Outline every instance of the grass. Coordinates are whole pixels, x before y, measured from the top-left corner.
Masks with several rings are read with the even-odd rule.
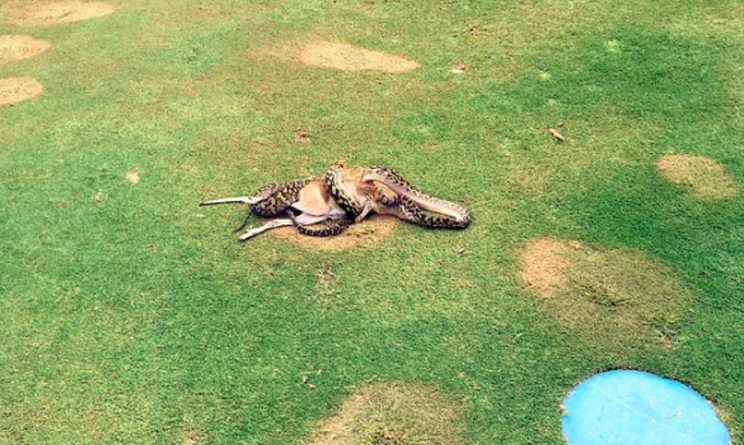
[[[569,288],[545,302],[554,309],[561,321],[570,326],[572,331],[584,336],[586,341],[599,347],[610,344],[621,355],[625,354],[623,348],[636,349],[661,341],[671,347],[676,324],[685,318],[695,316],[689,312],[690,300],[689,292],[672,272],[636,252],[613,251],[601,252],[584,247],[569,252]]]
[[[53,44],[42,56],[1,66],[2,77],[34,76],[46,87],[42,98],[0,109],[0,404],[0,444],[183,444],[197,439],[205,444],[298,444],[358,386],[370,381],[399,381],[435,385],[463,406],[468,443],[562,444],[559,401],[575,382],[603,368],[642,368],[688,382],[732,414],[728,424],[741,442],[744,370],[744,283],[744,198],[711,203],[697,199],[659,175],[653,163],[663,154],[686,153],[712,157],[744,182],[740,135],[744,127],[743,44],[738,1],[558,1],[514,2],[278,0],[274,2],[130,0],[111,16],[56,28],[22,29],[0,24],[0,33],[23,32]],[[206,210],[195,207],[199,200],[250,191],[267,182],[317,175],[341,157],[350,165],[380,163],[393,166],[423,190],[467,204],[477,220],[469,230],[452,234],[403,225],[376,247],[334,253],[309,251],[266,235],[238,245],[229,231],[243,217],[237,209]],[[673,345],[629,350],[611,342],[591,346],[562,326],[519,281],[519,250],[531,239],[544,236],[577,239],[600,247],[638,250],[669,267],[692,293],[692,314],[674,323]],[[290,60],[291,48],[317,38],[342,41],[415,59],[423,66],[408,74],[350,73],[303,67]],[[545,130],[560,122],[568,143],[557,145]],[[470,70],[464,75],[449,74],[450,65],[465,60]],[[294,142],[298,127],[311,134],[308,143]],[[141,172],[137,186],[125,180],[132,168]],[[333,279],[322,275],[333,262]]]
[[[352,443],[368,445],[411,445],[434,444],[461,444],[464,428],[459,418],[461,414],[457,406],[435,389],[419,385],[387,383],[367,385],[350,396],[333,416],[329,417],[318,429],[312,443],[326,445]]]

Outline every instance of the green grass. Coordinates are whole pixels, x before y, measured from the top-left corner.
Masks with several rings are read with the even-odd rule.
[[[53,43],[43,56],[0,67],[0,76],[34,76],[47,88],[42,98],[0,109],[0,444],[182,444],[193,429],[205,444],[297,444],[352,391],[367,381],[402,381],[436,385],[463,405],[468,444],[562,444],[559,399],[579,380],[607,367],[641,368],[686,381],[733,413],[729,425],[744,441],[744,303],[744,197],[708,203],[667,182],[654,169],[654,159],[666,153],[689,153],[713,157],[744,183],[741,134],[744,129],[743,36],[737,0],[591,1],[376,1],[278,0],[273,2],[128,0],[118,12],[100,19],[49,29],[22,29],[0,24],[0,33],[23,32]],[[312,252],[265,235],[241,246],[229,232],[242,218],[237,208],[198,209],[199,200],[252,191],[264,183],[316,175],[342,157],[350,165],[391,165],[425,191],[467,204],[477,219],[471,229],[455,233],[402,226],[376,247],[337,253]],[[592,347],[562,326],[519,282],[519,251],[531,238],[549,236],[641,251],[672,269],[694,296],[690,315],[675,323],[674,345],[629,350],[612,343]],[[312,68],[266,54],[266,48],[288,49],[314,38],[343,41],[416,59],[423,67],[407,74],[353,73]],[[560,122],[568,144],[555,144],[545,130]],[[308,144],[293,142],[297,127],[312,133]],[[126,171],[136,168],[142,173],[138,186],[125,181]],[[466,75],[449,74],[450,64],[467,61]],[[322,278],[328,263],[334,263],[334,280]]]

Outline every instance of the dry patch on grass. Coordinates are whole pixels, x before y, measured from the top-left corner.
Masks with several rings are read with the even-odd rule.
[[[140,179],[140,171],[137,169],[131,169],[133,170],[129,170],[126,174],[126,178],[128,182],[135,185],[139,183]]]
[[[674,333],[674,326],[684,315],[692,303],[692,296],[683,283],[669,268],[639,252],[617,249],[606,250],[593,248],[576,241],[543,238],[531,242],[521,253],[522,266],[521,273],[522,278],[529,289],[542,297],[542,304],[556,314],[560,322],[592,344],[600,346],[617,345],[635,346],[652,341],[670,346]]]
[[[13,2],[2,8],[2,15],[12,24],[25,27],[49,27],[71,23],[104,16],[113,13],[116,9],[115,5],[103,2],[63,1],[53,2],[35,1]]]
[[[29,77],[10,78],[0,79],[0,106],[10,105],[36,97],[42,94],[44,89],[40,83],[34,79]]]
[[[367,247],[375,245],[390,234],[397,227],[399,220],[394,217],[386,215],[374,215],[361,223],[352,225],[349,229],[336,236],[323,238],[303,235],[298,233],[294,227],[287,227],[276,229],[271,232],[277,237],[310,249],[324,251],[338,251],[349,250],[356,247]]]
[[[43,40],[38,40],[26,35],[2,35],[0,38],[0,65],[7,63],[34,57],[44,52],[50,47],[50,43]]]
[[[725,168],[712,159],[703,156],[691,155],[668,155],[660,157],[655,164],[662,176],[674,183],[688,187],[693,196],[704,199],[722,199],[734,197],[740,193],[740,186]]]
[[[712,9],[705,17],[705,24],[712,28],[716,32],[726,35],[744,36],[744,5],[727,5],[721,7]]]
[[[464,428],[461,418],[461,408],[436,389],[428,386],[389,383],[368,386],[357,391],[346,400],[335,415],[322,423],[313,434],[310,443],[316,445],[454,445],[463,444]]]
[[[373,246],[392,233],[400,221],[395,217],[387,215],[373,215],[360,223],[355,224],[337,236],[329,237],[314,237],[301,234],[293,227],[286,227],[273,230],[269,232],[280,238],[294,243],[309,249],[324,251],[338,251],[347,250],[357,247],[368,247]],[[362,168],[342,168],[345,181],[361,178]]]
[[[201,443],[203,439],[199,431],[194,429],[186,431],[185,436],[184,445],[197,445]]]
[[[565,257],[569,247],[565,242],[550,238],[544,238],[532,242],[522,253],[522,266],[521,275],[522,279],[529,289],[544,297],[552,297],[558,291],[566,287],[570,283],[567,275],[568,263]]]
[[[320,41],[305,46],[300,52],[299,58],[304,65],[338,69],[346,71],[380,71],[392,73],[399,73],[413,70],[421,66],[418,62],[401,57],[396,55],[359,48],[348,44],[334,42]]]

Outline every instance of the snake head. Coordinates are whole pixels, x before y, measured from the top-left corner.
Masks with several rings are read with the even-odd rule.
[[[380,165],[374,165],[366,168],[362,174],[361,181],[368,182],[377,181],[387,186],[397,193],[406,193],[417,190],[413,186],[395,171],[388,167]]]

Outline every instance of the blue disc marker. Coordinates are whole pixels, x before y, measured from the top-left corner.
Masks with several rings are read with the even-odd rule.
[[[652,374],[638,371],[616,370],[598,374],[580,383],[563,401],[563,434],[570,445],[732,445],[729,431],[719,419],[713,407],[696,391],[679,382]]]

